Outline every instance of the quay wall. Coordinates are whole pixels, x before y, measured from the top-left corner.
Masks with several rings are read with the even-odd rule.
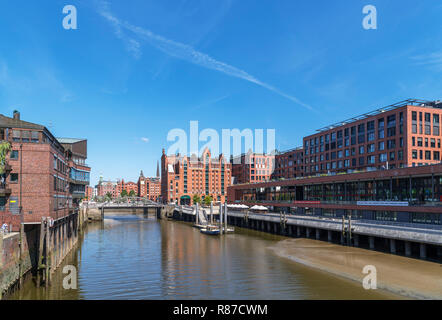
[[[20,232],[16,232],[7,234],[0,234],[0,299],[21,285],[24,277],[30,275],[37,278],[37,285],[44,283],[50,283],[50,278],[54,271],[58,269],[67,255],[77,245],[80,233],[88,221],[87,210],[80,209],[67,216],[54,221],[42,219],[42,223],[28,224],[22,224]]]

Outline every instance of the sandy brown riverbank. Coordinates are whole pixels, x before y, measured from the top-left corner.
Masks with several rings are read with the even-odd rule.
[[[358,248],[348,247],[307,239],[287,239],[279,242],[271,248],[277,255],[305,265],[343,277],[360,282],[362,287],[362,281],[365,275],[362,272],[363,267],[367,265],[372,265],[376,267],[377,271],[377,287],[403,296],[420,299],[442,299],[442,266],[441,264],[373,251]]]

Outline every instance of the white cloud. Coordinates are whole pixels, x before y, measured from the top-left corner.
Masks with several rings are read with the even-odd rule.
[[[301,101],[297,98],[281,91],[281,90],[261,81],[244,71],[228,64],[217,60],[204,53],[195,50],[192,46],[168,39],[154,33],[147,29],[133,25],[128,22],[119,19],[110,12],[108,1],[101,1],[98,10],[99,14],[111,23],[114,27],[116,36],[126,42],[136,41],[126,37],[123,32],[123,29],[130,31],[164,53],[175,58],[187,61],[205,68],[215,70],[233,77],[239,78],[256,84],[292,101],[308,109],[313,110],[311,106]],[[139,46],[136,47],[139,51]]]
[[[150,142],[149,141],[149,138],[143,137],[142,136],[141,140],[146,143]]]
[[[437,71],[442,71],[442,51],[437,51],[439,52],[435,52],[426,54],[419,55],[412,57],[410,58],[415,61],[415,65],[426,66],[433,68]]]

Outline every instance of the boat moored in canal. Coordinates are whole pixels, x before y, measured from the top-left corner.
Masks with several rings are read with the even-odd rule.
[[[220,228],[217,226],[212,225],[208,225],[201,229],[200,228],[200,232],[204,234],[211,235],[219,235],[220,233]]]

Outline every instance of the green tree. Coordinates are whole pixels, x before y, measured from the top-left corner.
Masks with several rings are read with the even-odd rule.
[[[205,197],[204,200],[204,204],[207,206],[211,205],[210,204],[213,200],[212,196],[209,195]]]
[[[106,192],[106,198],[110,200],[112,199],[112,195],[109,191],[107,194]]]
[[[127,197],[128,195],[127,190],[122,190],[121,195],[120,193],[121,197]]]
[[[201,203],[201,199],[199,195],[195,194],[194,196],[193,194],[193,202],[194,204],[199,203]]]
[[[0,175],[4,174],[5,172],[6,157],[9,152],[11,149],[11,145],[9,142],[5,141],[1,143],[0,144]]]
[[[130,197],[134,197],[135,195],[135,191],[133,190],[131,190],[129,194]]]

